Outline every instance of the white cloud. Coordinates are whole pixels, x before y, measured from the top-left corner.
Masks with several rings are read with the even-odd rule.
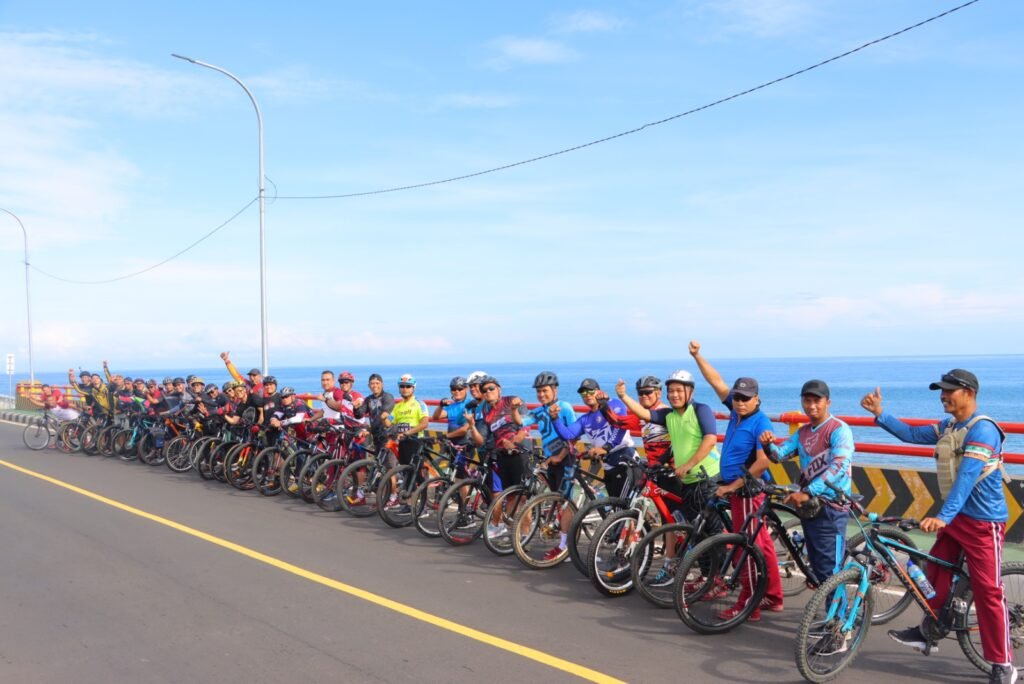
[[[608,14],[591,10],[579,10],[558,19],[555,23],[555,30],[559,32],[572,33],[606,32],[613,31],[621,27],[623,22],[619,19]]]
[[[729,22],[727,26],[727,31],[750,33],[763,37],[778,37],[802,31],[820,11],[816,4],[807,0],[714,0],[705,4],[704,8],[721,15]]]
[[[528,64],[532,65],[564,63],[578,59],[578,53],[559,42],[540,38],[525,38],[506,36],[494,40],[489,44],[498,54],[488,61],[486,65],[496,68],[507,68],[514,64]]]

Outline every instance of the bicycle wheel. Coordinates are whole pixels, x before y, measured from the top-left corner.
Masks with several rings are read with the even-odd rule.
[[[775,549],[784,596],[792,596],[800,594],[808,588],[807,584],[808,578],[800,568],[794,556],[786,545],[779,538],[780,533],[786,535],[795,548],[805,566],[809,568],[809,561],[801,524],[798,518],[784,519],[782,530],[773,524],[769,523],[768,528]]]
[[[202,479],[207,481],[215,479],[212,468],[212,457],[214,453],[223,443],[220,439],[211,438],[211,440],[198,448],[194,461],[194,467]]]
[[[239,490],[246,490],[254,488],[251,476],[251,463],[255,453],[255,447],[248,443],[242,443],[232,449],[225,460],[224,470],[226,481]]]
[[[872,617],[872,624],[885,624],[906,610],[913,602],[913,596],[900,581],[897,575],[880,559],[876,559],[870,570],[870,580],[872,587],[874,606]],[[883,536],[889,538],[911,548],[918,548],[912,538],[900,529],[893,527],[882,527],[878,532]],[[851,557],[854,552],[862,549],[865,543],[864,533],[858,533],[846,541],[846,556]],[[897,549],[891,548],[892,553],[901,567],[906,567],[909,555]],[[926,563],[922,560],[914,559],[922,569]]]
[[[351,463],[343,470],[336,483],[336,493],[342,508],[348,513],[357,517],[367,517],[375,514],[377,503],[376,493],[371,487],[378,467],[375,459],[367,458]]]
[[[38,418],[25,426],[23,433],[23,441],[29,449],[38,451],[46,448],[55,435],[51,430],[50,426],[46,420],[42,418]]]
[[[677,573],[673,589],[673,603],[680,618],[688,627],[701,634],[713,634],[727,632],[745,621],[758,607],[767,587],[766,563],[762,551],[754,544],[749,543],[744,535],[729,533],[714,536],[699,543],[685,556]],[[751,595],[745,597],[741,574],[749,578]],[[743,557],[742,567],[736,567]]]
[[[309,458],[305,459],[303,466],[299,472],[298,479],[299,488],[298,493],[303,500],[308,503],[315,503],[314,478],[317,471],[322,464],[328,460],[332,460],[326,452],[319,452],[314,454]]]
[[[439,504],[442,496],[452,484],[452,480],[445,476],[436,476],[428,479],[415,490],[412,499],[412,506],[414,518],[414,526],[420,533],[429,538],[435,538],[440,536],[438,517]]]
[[[165,457],[165,462],[170,470],[177,473],[183,473],[192,469],[188,438],[184,435],[180,435],[175,437],[166,444],[164,449]]]
[[[307,450],[303,450],[289,455],[284,461],[281,466],[279,476],[281,492],[290,498],[298,498],[300,489],[299,480],[299,476],[307,458],[311,456],[312,452]]]
[[[631,559],[631,575],[634,586],[643,598],[659,608],[671,608],[673,604],[672,591],[676,573],[687,551],[692,538],[693,524],[680,522],[660,526],[651,531],[641,539]]]
[[[251,471],[255,489],[263,496],[273,496],[281,493],[280,464],[285,459],[278,447],[267,447],[259,452],[253,460]]]
[[[817,683],[830,681],[839,675],[854,659],[870,628],[873,606],[874,592],[868,591],[862,597],[858,596],[863,569],[859,567],[850,567],[829,578],[814,593],[806,605],[795,640],[795,654],[798,670],[807,681]]]
[[[589,549],[588,567],[590,581],[600,594],[611,597],[622,596],[632,590],[632,580],[630,570],[631,557],[643,534],[639,511],[635,509],[628,509],[611,514],[596,531]]]
[[[80,421],[77,420],[63,423],[57,431],[58,447],[63,453],[69,453],[77,451],[81,448],[80,441],[84,427]]]
[[[514,552],[512,538],[516,516],[523,510],[527,503],[527,488],[523,485],[517,485],[503,490],[494,497],[486,513],[487,522],[481,535],[484,545],[493,553],[500,556],[509,555]],[[497,520],[497,524],[492,523]]]
[[[140,442],[138,452],[139,460],[144,463],[151,466],[157,466],[163,464],[164,460],[164,449],[169,440],[165,439],[161,447],[156,447],[156,438],[151,434],[147,434]]]
[[[98,435],[96,444],[98,452],[102,455],[109,457],[114,456],[113,443],[113,437],[120,428],[114,425],[110,425],[101,430]]]
[[[309,487],[313,497],[313,502],[324,511],[335,512],[341,510],[341,505],[335,486],[337,480],[344,468],[344,461],[340,459],[327,459],[320,462],[311,479]]]
[[[537,496],[527,502],[515,519],[512,528],[512,542],[513,550],[518,560],[531,569],[541,569],[555,567],[568,558],[567,539],[565,548],[559,548],[563,534],[568,538],[567,525],[563,527],[562,522],[563,516],[574,516],[576,512],[575,504],[556,491]]]
[[[490,489],[484,486],[479,480],[470,478],[455,481],[443,495],[439,503],[438,518],[441,537],[450,544],[457,546],[469,544],[481,535],[487,519],[486,512],[489,507],[492,496]]]
[[[377,489],[376,496],[381,505],[377,509],[382,520],[391,527],[399,528],[411,525],[415,517],[410,503],[415,492],[416,478],[412,465],[399,465],[386,472],[382,477]],[[395,498],[391,499],[393,493]]]
[[[80,448],[83,453],[91,456],[96,454],[96,440],[101,427],[97,424],[93,423],[86,426],[82,432],[80,438]]]
[[[577,511],[569,528],[567,540],[569,555],[573,565],[584,577],[590,577],[588,564],[590,546],[597,528],[614,512],[628,508],[630,502],[623,498],[615,497],[611,498],[594,499],[586,504]]]
[[[1024,646],[1024,562],[1004,562],[1001,567],[1001,578],[1004,588],[1005,601],[1008,612],[1011,645],[1012,649],[1011,660],[1020,664],[1021,651]],[[968,591],[966,611],[968,618],[967,628],[956,632],[957,641],[968,660],[986,674],[991,672],[991,665],[983,656],[980,631],[972,595]]]

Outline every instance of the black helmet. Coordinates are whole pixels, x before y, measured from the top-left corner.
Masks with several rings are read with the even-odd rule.
[[[173,384],[174,380],[169,376],[163,377],[162,384],[166,385],[167,384]]]
[[[636,388],[638,391],[642,389],[662,389],[662,384],[660,379],[652,375],[647,375],[639,378],[636,382]]]
[[[231,380],[222,384],[221,390],[225,392],[234,387],[235,381]]]
[[[467,387],[467,383],[466,379],[461,376],[456,376],[451,379],[450,384],[450,390],[460,389],[464,389]]]
[[[270,375],[263,377],[263,384],[277,384],[277,380],[275,376],[271,375]]]
[[[174,378],[173,384],[185,384],[185,379],[181,377],[178,377]]]
[[[496,385],[496,386],[500,387],[500,382],[494,377],[490,375],[484,375],[478,379],[479,386],[482,386],[491,383]]]
[[[558,376],[553,372],[547,371],[543,371],[537,375],[533,383],[533,387],[535,389],[546,386],[558,387],[559,383]]]
[[[280,392],[281,399],[290,396],[294,396],[296,393],[295,389],[291,387],[284,387]]]

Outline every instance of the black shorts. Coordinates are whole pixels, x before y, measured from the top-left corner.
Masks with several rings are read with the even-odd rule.
[[[527,462],[526,453],[517,450],[515,451],[497,450],[496,457],[499,474],[503,489],[522,484],[525,478]]]
[[[398,461],[400,465],[409,465],[414,457],[420,449],[422,445],[419,439],[407,437],[398,442]]]

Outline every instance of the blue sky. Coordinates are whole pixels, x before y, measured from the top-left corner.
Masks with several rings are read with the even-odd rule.
[[[71,280],[119,277],[162,260],[207,233],[257,195],[256,118],[243,91],[224,76],[169,57],[173,51],[221,66],[245,80],[260,102],[265,122],[270,364],[676,358],[695,337],[715,356],[741,357],[1021,353],[1024,336],[1024,278],[1021,270],[1024,160],[1024,3],[988,0],[833,64],[715,108],[581,151],[469,180],[403,192],[333,200],[272,199],[373,190],[461,175],[562,149],[670,116],[809,65],[942,11],[955,2],[788,0],[695,0],[673,3],[296,3],[69,3],[37,1],[0,3],[0,206],[19,214],[28,229],[33,265]],[[69,284],[32,272],[35,367],[56,370],[109,358],[120,366],[215,365],[223,348],[241,360],[259,358],[258,226],[256,205],[189,253],[142,276],[104,285]],[[14,351],[28,369],[20,230],[2,215],[0,352]]]

